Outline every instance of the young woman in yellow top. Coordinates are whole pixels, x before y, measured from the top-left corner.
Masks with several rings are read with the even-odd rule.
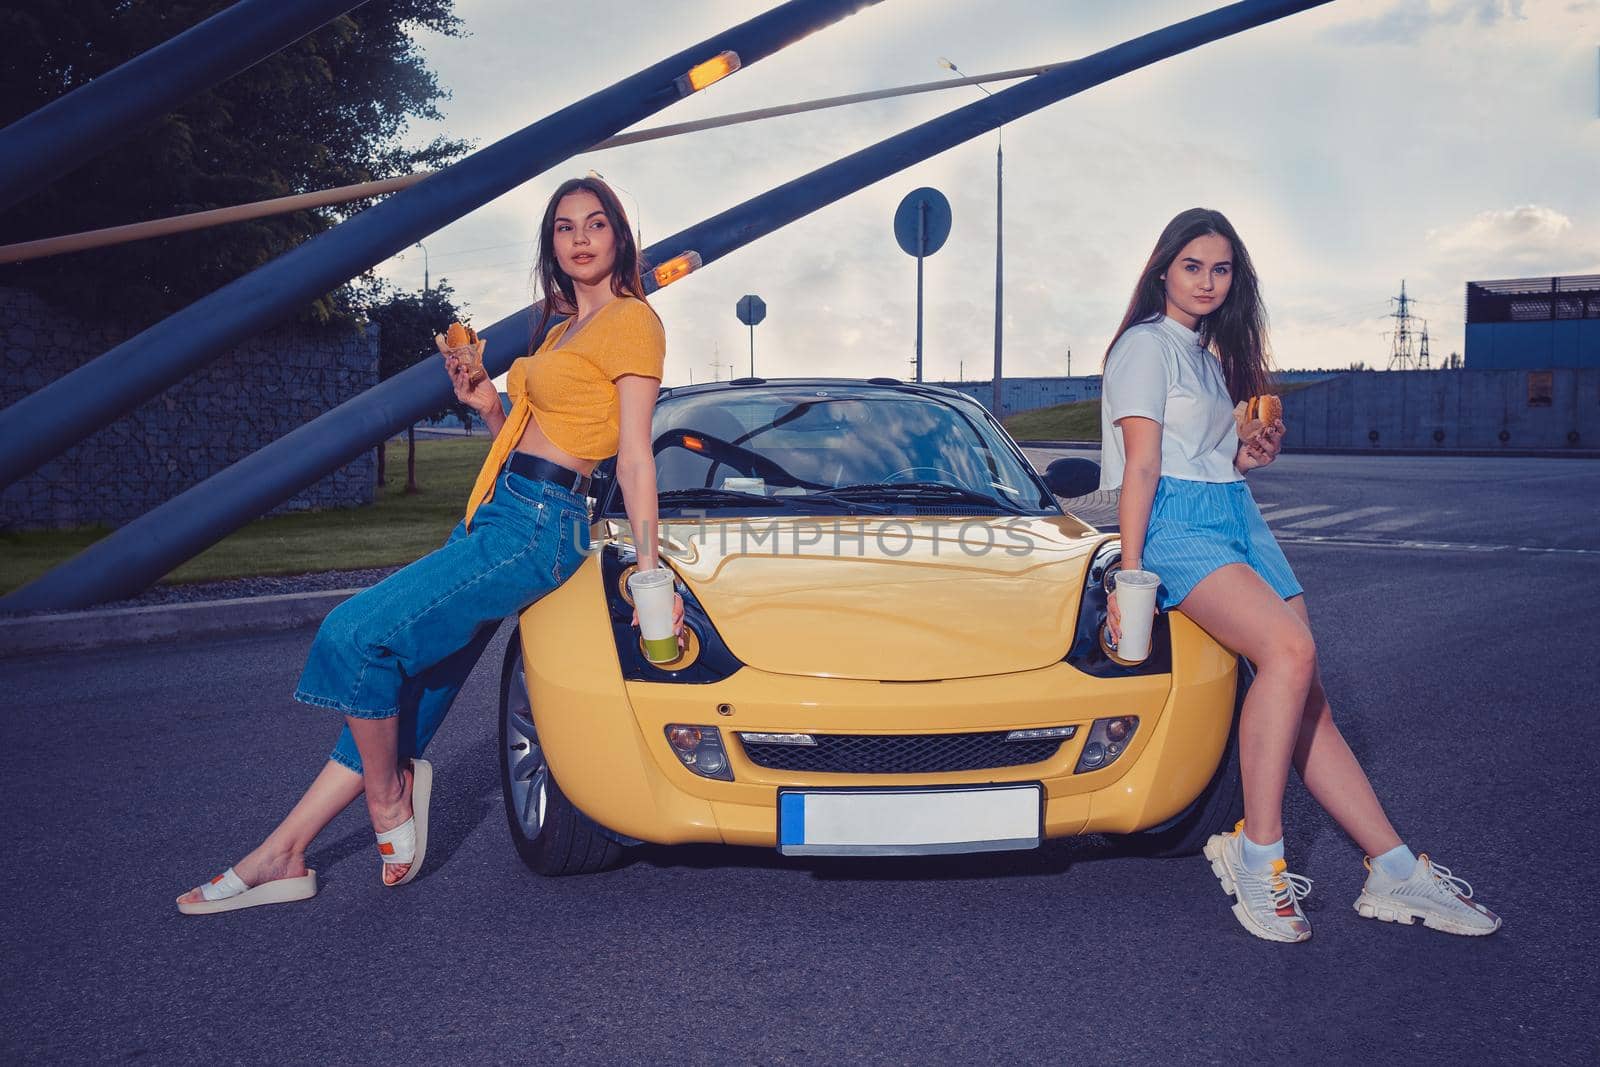
[[[420,757],[499,624],[561,585],[581,564],[589,549],[586,492],[594,467],[614,454],[641,570],[658,566],[656,477],[650,430],[664,362],[664,330],[644,298],[637,247],[621,205],[605,182],[588,178],[567,181],[552,196],[541,225],[538,270],[544,300],[534,337],[557,315],[566,315],[534,354],[516,361],[507,379],[512,412],[503,415],[498,392],[487,379],[473,384],[457,350],[444,353],[457,397],[478,411],[496,437],[462,519],[444,546],[333,609],[320,628],[294,696],[301,702],[342,711],[346,723],[329,761],[296,806],[263,843],[223,874],[178,899],[180,912],[202,914],[307,898],[316,892],[315,872],[305,866],[305,849],[321,830],[363,791],[378,841],[383,884],[400,885],[416,877],[424,859],[432,768]],[[682,600],[675,609],[681,632]]]

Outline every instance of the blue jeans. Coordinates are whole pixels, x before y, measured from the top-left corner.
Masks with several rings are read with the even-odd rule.
[[[587,505],[581,496],[553,484],[502,471],[491,499],[475,512],[470,533],[464,521],[456,526],[444,545],[334,608],[320,625],[294,696],[298,702],[335,709],[355,718],[400,718],[400,755],[421,756],[500,623],[556,589],[580,567],[589,549]],[[363,768],[350,730],[346,725],[330,758],[359,774]]]

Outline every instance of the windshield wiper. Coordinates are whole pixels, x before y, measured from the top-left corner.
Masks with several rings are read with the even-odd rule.
[[[880,482],[849,485],[815,492],[808,496],[848,500],[860,497],[867,499],[892,499],[937,500],[943,502],[960,502],[987,505],[1009,513],[1024,514],[1024,510],[1015,504],[965,487],[933,482],[902,482],[888,483]]]
[[[697,487],[663,491],[658,494],[658,501],[663,504],[693,506],[697,504],[712,505],[751,506],[770,505],[780,509],[791,509],[803,502],[809,502],[814,494],[798,495],[766,495],[707,487]],[[839,499],[819,501],[844,511],[865,511],[873,513],[887,513],[889,509],[864,503]]]

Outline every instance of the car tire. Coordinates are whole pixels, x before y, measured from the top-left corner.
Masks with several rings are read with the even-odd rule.
[[[1199,854],[1212,835],[1231,830],[1243,816],[1243,802],[1239,747],[1239,725],[1243,701],[1255,674],[1247,660],[1239,658],[1235,705],[1228,738],[1213,778],[1197,798],[1184,810],[1164,823],[1147,830],[1123,836],[1121,842],[1127,853],[1149,857],[1179,857]]]
[[[504,657],[500,688],[499,715],[499,765],[505,813],[513,844],[524,863],[540,875],[551,876],[594,873],[616,864],[622,854],[622,845],[602,827],[580,811],[565,797],[551,774],[536,735],[522,666],[520,634],[514,630]]]

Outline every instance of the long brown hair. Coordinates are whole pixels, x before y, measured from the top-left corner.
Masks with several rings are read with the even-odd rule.
[[[577,308],[574,282],[559,266],[554,247],[554,223],[560,200],[574,192],[588,191],[597,197],[615,236],[615,258],[611,278],[611,291],[617,296],[631,296],[647,304],[641,273],[641,258],[634,233],[619,199],[607,183],[597,177],[572,178],[562,183],[550,197],[540,228],[539,247],[535,268],[538,290],[542,296],[531,338],[535,346],[552,317],[556,315],[572,316]]]
[[[1232,280],[1230,289],[1220,308],[1198,319],[1198,343],[1219,355],[1230,395],[1236,401],[1269,391],[1271,379],[1270,355],[1267,344],[1267,317],[1261,301],[1257,276],[1247,252],[1231,223],[1217,210],[1193,208],[1180,213],[1167,224],[1143,268],[1124,317],[1107,350],[1107,356],[1124,333],[1134,325],[1159,319],[1166,311],[1165,287],[1162,277],[1188,243],[1201,236],[1216,235],[1228,240],[1232,251]]]

